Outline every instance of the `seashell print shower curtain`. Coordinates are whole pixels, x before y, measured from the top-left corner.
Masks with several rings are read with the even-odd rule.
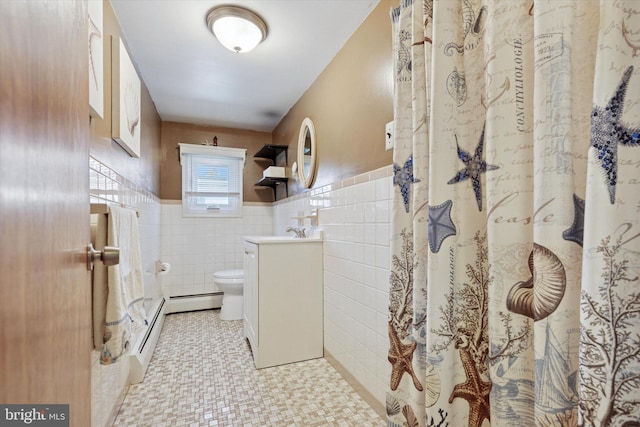
[[[404,0],[392,13],[395,88],[394,202],[390,286],[387,414],[389,426],[640,426],[640,2],[633,0]]]

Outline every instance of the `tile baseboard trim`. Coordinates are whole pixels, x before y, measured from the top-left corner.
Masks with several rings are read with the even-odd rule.
[[[324,348],[324,357],[329,363],[356,392],[383,420],[386,420],[386,407],[374,397],[343,365]]]

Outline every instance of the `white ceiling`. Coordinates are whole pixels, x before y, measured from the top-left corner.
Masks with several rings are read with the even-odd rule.
[[[380,0],[129,0],[110,0],[123,32],[130,55],[148,89],[162,120],[264,131],[272,131],[282,118],[304,93]],[[213,7],[222,4],[234,4],[253,10],[264,19],[268,27],[268,37],[254,50],[245,54],[232,53],[219,44],[206,25],[206,14]]]

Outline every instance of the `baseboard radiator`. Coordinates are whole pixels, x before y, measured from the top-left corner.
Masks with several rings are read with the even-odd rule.
[[[170,297],[168,303],[164,297],[159,302],[145,334],[139,339],[135,346],[136,350],[130,355],[130,370],[129,379],[131,384],[136,384],[142,382],[157,343],[163,324],[165,315],[171,313],[200,310],[215,308],[220,308],[222,300],[222,292],[215,293]]]
[[[223,292],[215,292],[213,293],[179,296],[171,296],[169,300],[169,306],[167,310],[167,314],[172,313],[219,308],[221,307]]]
[[[134,347],[135,351],[130,355],[130,368],[129,379],[131,384],[136,384],[142,382],[157,343],[163,324],[165,315],[167,311],[167,306],[165,298],[161,298],[159,302],[156,306],[155,314],[151,318],[146,332],[138,341]]]

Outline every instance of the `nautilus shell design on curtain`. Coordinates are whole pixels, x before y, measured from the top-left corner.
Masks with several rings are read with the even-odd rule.
[[[546,247],[534,243],[528,260],[529,268],[532,275],[527,281],[519,282],[512,287],[508,294],[506,304],[509,311],[526,316],[536,321],[546,318],[556,310],[564,295],[566,287],[566,274],[563,264],[555,254]]]

